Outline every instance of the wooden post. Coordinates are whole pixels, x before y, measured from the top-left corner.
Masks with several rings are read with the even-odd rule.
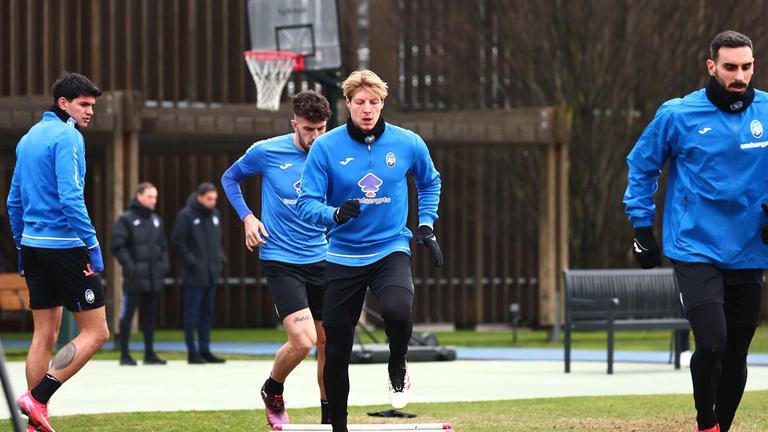
[[[111,134],[111,138],[106,145],[105,153],[106,175],[106,225],[110,230],[115,220],[123,212],[125,199],[124,190],[124,180],[125,152],[123,127],[124,123],[122,112],[124,94],[120,92],[112,92],[108,97],[112,98],[111,104],[114,115],[114,127]],[[107,318],[114,334],[119,327],[119,312],[122,308],[122,279],[120,267],[115,257],[110,254],[106,264],[106,275],[107,289],[105,294],[107,299],[112,299],[112,306],[107,308]],[[110,232],[102,232],[100,236],[103,251],[108,251],[111,245]]]
[[[117,91],[108,95],[114,117],[113,128],[111,132],[111,138],[106,146],[106,181],[107,185],[106,200],[106,223],[107,231],[100,234],[100,242],[104,245],[102,249],[109,258],[106,265],[107,298],[112,300],[112,306],[107,308],[108,321],[111,325],[114,333],[119,329],[119,312],[122,308],[123,298],[121,269],[115,257],[107,253],[110,246],[111,230],[115,221],[124,210],[125,203],[138,181],[139,135],[141,124],[141,95],[136,92],[121,92]]]
[[[550,326],[554,324],[554,306],[557,283],[555,276],[556,271],[557,251],[556,235],[557,227],[557,210],[556,206],[557,192],[557,146],[553,143],[546,146],[541,163],[541,175],[539,233],[539,325]]]
[[[559,219],[558,224],[557,238],[558,252],[556,274],[560,305],[560,315],[557,319],[559,323],[564,322],[564,283],[561,272],[569,268],[569,229],[570,223],[569,192],[569,175],[570,161],[569,156],[571,129],[571,113],[562,109],[557,111],[557,120],[555,124],[557,140],[557,159],[558,185],[558,207],[557,214]]]
[[[399,24],[397,10],[398,6],[396,0],[377,0],[369,3],[369,22],[374,30],[369,37],[370,56],[369,65],[370,69],[379,75],[389,86],[389,94],[386,100],[387,112],[391,113],[399,111],[398,91],[399,85]]]

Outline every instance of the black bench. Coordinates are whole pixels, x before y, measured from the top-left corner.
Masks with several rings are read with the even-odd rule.
[[[676,369],[680,369],[680,338],[674,337],[674,331],[689,329],[689,324],[682,316],[682,310],[676,280],[671,268],[647,270],[632,269],[610,270],[564,270],[565,306],[565,342],[564,346],[565,372],[570,373],[571,353],[571,332],[579,331],[607,330],[607,374],[613,374],[614,340],[614,331],[619,330],[650,330],[665,329],[673,331],[674,349],[674,364]]]

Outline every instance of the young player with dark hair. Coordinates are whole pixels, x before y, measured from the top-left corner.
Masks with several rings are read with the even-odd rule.
[[[79,129],[87,128],[94,114],[93,108],[101,92],[87,77],[76,73],[65,73],[52,85],[53,105],[19,142],[16,149],[16,163],[7,203],[9,217],[19,256],[18,271],[27,281],[34,325],[34,332],[26,363],[26,376],[29,390],[16,400],[20,410],[29,417],[28,431],[54,431],[48,419],[47,404],[55,391],[83,367],[95,352],[99,350],[109,337],[104,304],[104,295],[99,274],[105,270],[101,250],[84,202],[85,156],[84,138]],[[63,305],[72,313],[80,328],[80,334],[60,350],[49,365],[50,357],[58,335]]]
[[[254,143],[222,176],[222,184],[231,204],[244,224],[246,246],[250,252],[257,246],[277,315],[281,319],[289,340],[278,350],[270,375],[262,387],[261,392],[269,425],[289,423],[289,419],[283,399],[283,384],[292,370],[303,360],[316,344],[318,352],[318,365],[317,376],[321,400],[321,423],[329,423],[329,416],[323,380],[325,334],[321,325],[324,274],[327,243],[325,236],[325,226],[304,221],[297,216],[296,202],[301,185],[301,175],[309,150],[317,137],[325,133],[327,121],[331,114],[328,102],[322,95],[314,91],[302,91],[293,98],[293,117],[290,122],[294,132]],[[239,183],[249,177],[258,174],[262,176],[261,220],[255,217],[244,200]]]

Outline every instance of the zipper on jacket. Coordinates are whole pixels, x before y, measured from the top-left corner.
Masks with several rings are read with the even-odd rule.
[[[729,213],[727,231],[728,235],[725,236],[723,248],[724,257],[722,257],[725,262],[731,261],[731,253],[729,244],[733,234],[733,225],[731,216],[733,213],[734,205],[733,200],[736,194],[735,177],[735,158],[736,150],[740,146],[739,131],[748,109],[737,114],[738,116],[738,121],[733,128],[735,140],[735,146],[728,151],[729,164],[731,169],[730,186],[728,204],[728,215]]]
[[[368,167],[369,169],[372,168],[371,148],[371,147],[370,143],[369,145],[368,143]]]

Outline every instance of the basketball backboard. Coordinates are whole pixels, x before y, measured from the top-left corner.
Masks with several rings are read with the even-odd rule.
[[[252,50],[272,50],[293,52],[304,56],[304,70],[337,69],[341,67],[341,51],[340,47],[338,9],[337,0],[248,0],[248,15]]]

